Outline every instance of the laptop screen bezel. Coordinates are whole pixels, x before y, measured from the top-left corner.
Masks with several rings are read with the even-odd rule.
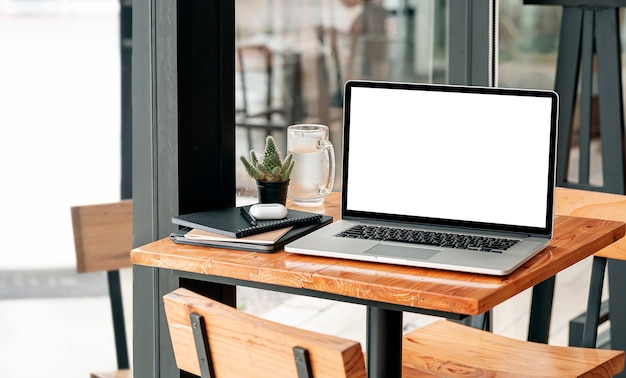
[[[506,88],[453,85],[391,82],[355,80],[346,82],[344,90],[344,114],[342,180],[342,196],[341,209],[342,219],[358,221],[374,221],[378,220],[419,225],[419,224],[458,228],[466,230],[512,233],[523,235],[551,238],[552,234],[554,217],[554,195],[556,164],[556,147],[559,104],[557,93],[553,91],[532,89]],[[347,196],[349,181],[348,163],[350,154],[350,116],[352,88],[365,88],[376,88],[427,91],[488,94],[543,97],[551,99],[551,112],[549,164],[548,170],[545,227],[533,227],[465,221],[449,219],[437,219],[425,217],[385,214],[347,209],[348,200]]]

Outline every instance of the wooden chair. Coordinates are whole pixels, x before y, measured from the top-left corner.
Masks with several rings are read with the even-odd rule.
[[[336,337],[299,329],[259,318],[239,311],[233,308],[185,289],[178,289],[164,296],[164,305],[177,366],[182,370],[204,377],[271,377],[275,378],[314,377],[366,377],[366,372],[364,359],[360,343]]]
[[[624,370],[624,352],[598,349],[555,346],[512,339],[449,321],[440,320],[409,333],[403,339],[403,377],[443,376],[448,377],[571,377],[611,377]]]
[[[203,377],[366,377],[366,371],[360,343],[271,322],[240,311],[185,289],[178,289],[164,296],[164,305],[177,366],[181,369]],[[409,333],[403,340],[403,377],[438,376],[574,377],[592,373],[597,377],[611,377],[624,369],[624,352],[579,348],[553,346],[511,339],[452,322],[442,320]]]
[[[123,378],[132,376],[129,366],[128,348],[126,338],[120,277],[120,269],[132,266],[130,259],[130,251],[132,247],[132,201],[127,200],[113,203],[72,207],[71,211],[78,273],[106,271],[107,276],[113,321],[118,371],[95,373],[91,373],[91,378]]]

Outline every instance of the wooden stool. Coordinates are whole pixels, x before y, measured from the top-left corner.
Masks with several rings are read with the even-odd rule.
[[[570,321],[569,346],[596,347],[598,335],[597,330],[599,324],[611,318],[608,301],[602,303],[601,299],[605,272],[608,259],[612,259],[614,263],[626,260],[626,240],[621,239],[599,251],[594,256],[587,308],[586,312],[576,317]],[[555,214],[623,221],[626,221],[626,196],[622,195],[573,189],[557,188],[557,194],[555,204]],[[612,333],[612,348],[623,350],[626,345],[626,336],[623,331],[617,331],[626,327],[626,317],[621,315],[626,304],[622,299],[613,301],[613,319],[611,323]],[[626,272],[616,272],[612,280],[617,280]],[[608,288],[617,291],[619,287]]]
[[[580,377],[584,376],[603,377],[611,377],[624,370],[624,352],[583,348],[555,346],[513,339],[459,324],[451,321],[440,320],[411,332],[403,338],[403,377],[443,376],[448,377],[545,377]]]

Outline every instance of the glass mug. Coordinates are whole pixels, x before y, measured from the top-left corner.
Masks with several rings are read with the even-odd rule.
[[[287,153],[293,154],[293,158],[295,162],[290,178],[288,196],[294,205],[305,206],[318,206],[322,204],[325,198],[333,189],[335,174],[335,156],[333,146],[329,140],[329,128],[323,125],[313,124],[298,124],[287,127]]]

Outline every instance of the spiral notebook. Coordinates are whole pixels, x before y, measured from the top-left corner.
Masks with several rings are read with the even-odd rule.
[[[266,243],[250,243],[249,237],[237,238],[232,238],[223,241],[217,240],[203,240],[187,238],[188,233],[192,231],[189,227],[184,227],[170,234],[170,239],[176,243],[181,244],[232,249],[257,252],[266,253],[271,253],[281,250],[285,244],[295,240],[311,232],[332,222],[333,218],[330,216],[323,216],[320,221],[304,225],[300,225],[289,228],[287,232],[275,241]]]
[[[258,220],[257,226],[252,226],[242,215],[239,207],[228,208],[211,210],[181,215],[172,217],[172,223],[182,226],[199,229],[235,238],[239,238],[266,232],[291,226],[306,225],[322,221],[322,214],[311,213],[289,209],[286,218],[278,220]]]

